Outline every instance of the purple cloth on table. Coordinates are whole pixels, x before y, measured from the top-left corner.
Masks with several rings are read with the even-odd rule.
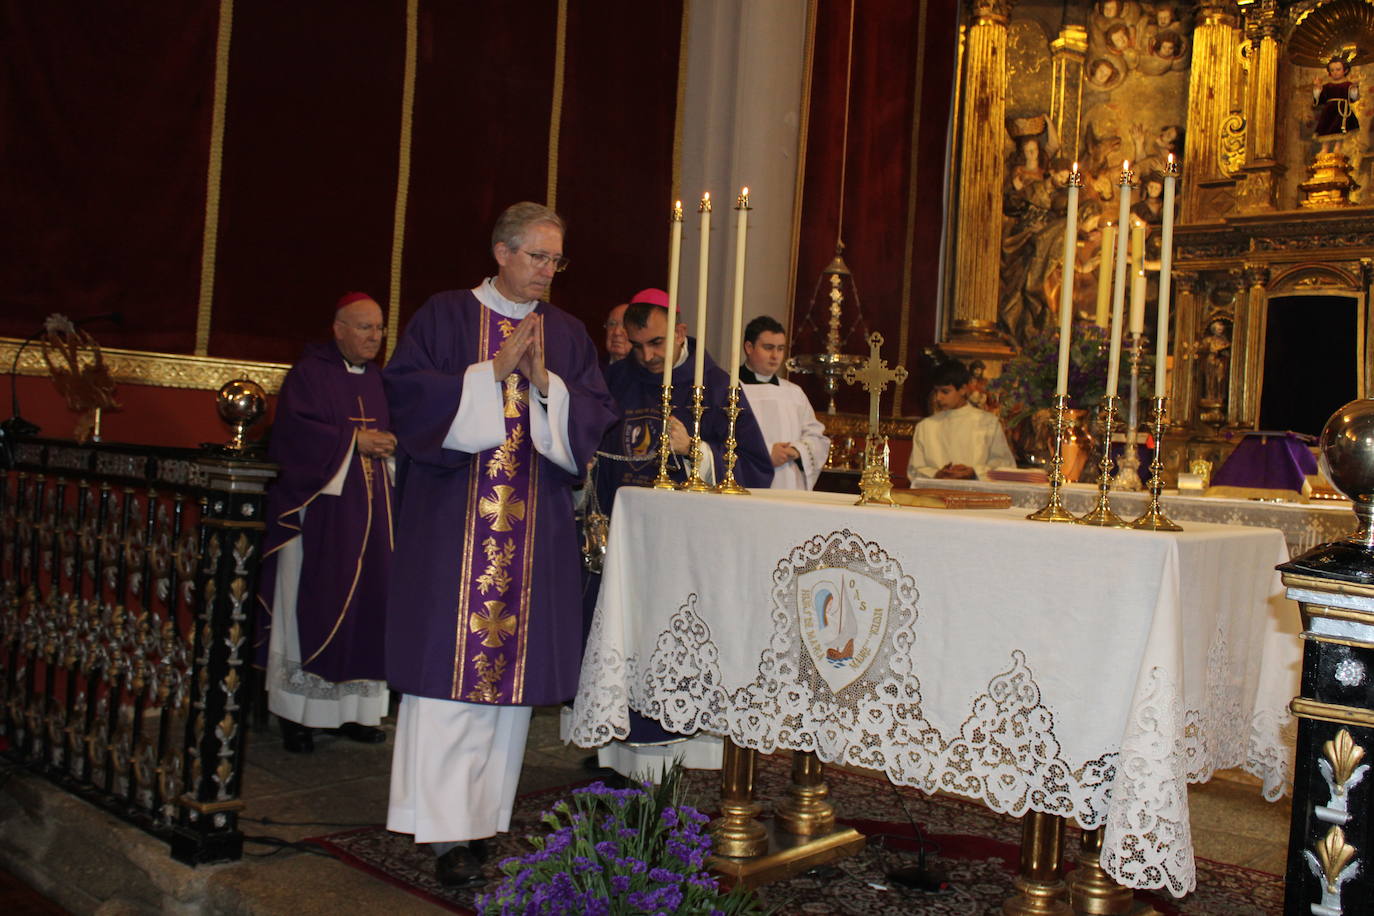
[[[502,457],[493,449],[473,454],[442,447],[459,406],[467,367],[490,358],[501,341],[489,338],[494,317],[468,289],[435,294],[413,317],[383,376],[398,441],[397,539],[387,617],[387,677],[393,687],[411,695],[503,705],[543,705],[561,702],[575,693],[580,663],[580,555],[572,508],[572,488],[580,479],[529,448],[529,495],[524,512],[529,541],[521,540],[523,584],[517,591],[462,610],[475,579],[492,571],[492,549],[468,538],[484,518],[482,494],[495,480],[487,471]],[[576,466],[584,467],[615,413],[599,369],[597,351],[581,322],[556,307],[540,301],[547,369],[562,378],[570,397],[569,437]],[[468,678],[479,655],[490,682],[473,684]]]
[[[302,668],[331,682],[384,678],[384,617],[388,571],[392,547],[392,493],[384,462],[363,456],[354,449],[341,493],[337,496],[319,493],[340,467],[360,428],[389,430],[390,421],[378,366],[368,362],[363,373],[350,373],[334,341],[310,344],[286,377],[280,393],[268,454],[281,468],[268,496],[258,605],[257,664],[265,665],[270,636],[271,612],[280,548],[297,536],[302,539],[302,565],[296,609]]]
[[[1302,491],[1308,475],[1317,473],[1316,459],[1302,439],[1291,433],[1250,433],[1244,438],[1211,479],[1211,486],[1229,486]]]

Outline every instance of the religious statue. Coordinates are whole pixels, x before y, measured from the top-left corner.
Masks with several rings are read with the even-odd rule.
[[[1314,136],[1321,145],[1321,152],[1326,153],[1334,152],[1336,144],[1359,129],[1359,122],[1354,112],[1353,103],[1359,99],[1359,83],[1351,78],[1350,60],[1338,55],[1331,58],[1327,64],[1327,79],[1314,78],[1312,88],[1314,104],[1317,108]]]
[[[1201,382],[1201,396],[1199,402],[1202,406],[1217,409],[1222,408],[1226,402],[1231,352],[1231,340],[1229,324],[1226,319],[1218,317],[1209,322],[1207,332],[1199,341]]]

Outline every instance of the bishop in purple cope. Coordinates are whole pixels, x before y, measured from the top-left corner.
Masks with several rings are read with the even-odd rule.
[[[332,341],[311,344],[283,381],[268,454],[279,464],[278,478],[267,497],[268,522],[259,590],[258,664],[266,668],[269,709],[280,718],[285,748],[293,752],[313,751],[312,728],[334,728],[352,739],[374,744],[386,738],[375,726],[388,711],[389,695],[385,684],[384,625],[387,579],[393,544],[392,493],[389,464],[395,447],[380,372],[375,362],[384,334],[380,306],[364,293],[349,293],[336,306]]]
[[[600,372],[596,348],[580,321],[542,300],[562,266],[563,220],[546,207],[526,202],[509,208],[495,225],[492,250],[500,271],[475,289],[437,293],[415,314],[383,375],[399,446],[397,544],[388,608],[387,677],[402,693],[387,827],[436,846],[438,877],[448,885],[480,882],[484,838],[508,829],[531,707],[562,702],[575,694],[580,663],[580,558],[571,493],[615,413]]]

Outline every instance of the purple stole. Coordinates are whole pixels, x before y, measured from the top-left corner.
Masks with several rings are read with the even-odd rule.
[[[538,460],[530,439],[530,382],[514,371],[504,382],[505,441],[498,447],[478,453],[468,465],[467,508],[465,520],[452,697],[474,703],[511,705],[524,693],[527,663],[531,571],[538,487]],[[476,362],[493,359],[516,325],[512,320],[483,307]]]

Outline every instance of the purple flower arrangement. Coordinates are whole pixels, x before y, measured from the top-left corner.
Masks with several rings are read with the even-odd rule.
[[[1001,413],[1008,427],[1013,428],[1026,421],[1038,410],[1052,406],[1057,370],[1059,336],[1057,329],[1027,338],[1018,354],[1003,365],[1000,375],[989,383],[989,389],[999,397]],[[1105,394],[1109,338],[1106,330],[1089,323],[1075,323],[1070,344],[1068,388],[1071,409],[1095,410]],[[1123,354],[1122,370],[1123,378],[1130,377]]]
[[[551,914],[617,916],[624,914],[704,914],[724,916],[762,913],[753,896],[743,891],[722,892],[704,865],[711,848],[711,837],[703,830],[708,819],[693,807],[682,804],[682,768],[675,764],[657,785],[644,781],[619,790],[598,781],[577,790],[542,815],[549,833],[529,838],[535,851],[499,863],[507,878],[492,892],[477,899],[478,909],[485,914]]]

